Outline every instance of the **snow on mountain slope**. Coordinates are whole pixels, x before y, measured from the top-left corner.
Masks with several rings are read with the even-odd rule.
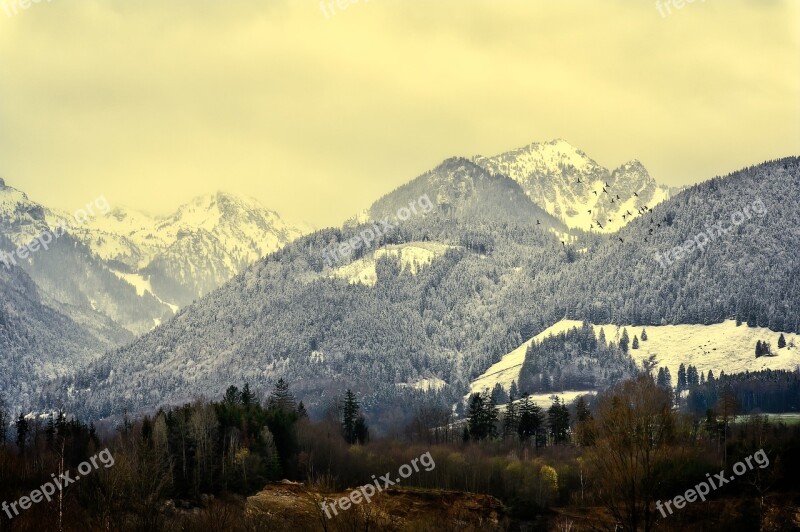
[[[218,191],[215,195],[197,197],[177,209],[175,213],[162,218],[152,218],[134,211],[116,208],[107,216],[92,219],[87,225],[85,234],[81,235],[96,254],[105,260],[116,260],[130,265],[135,258],[139,269],[143,267],[189,232],[204,231],[216,239],[222,250],[231,257],[235,266],[251,263],[261,257],[279,249],[284,245],[305,233],[308,229],[291,225],[282,220],[278,214],[264,207],[255,200]],[[125,257],[125,249],[129,249],[130,257]],[[114,241],[125,245],[114,245]]]
[[[422,391],[437,391],[442,389],[448,385],[443,379],[435,378],[425,378],[412,383],[399,383],[397,387],[404,388],[411,388]]]
[[[374,286],[377,281],[376,268],[376,261],[381,258],[387,256],[399,257],[402,270],[407,271],[414,275],[421,269],[430,264],[434,259],[443,255],[451,246],[435,242],[411,242],[406,244],[384,246],[375,250],[372,254],[335,269],[328,275],[331,277],[345,279],[352,284],[360,283],[369,286]]]
[[[776,348],[781,333],[744,324],[737,327],[735,321],[729,320],[719,324],[707,325],[621,326],[611,325],[592,325],[597,336],[602,328],[608,342],[618,342],[623,329],[627,330],[632,343],[634,335],[640,338],[639,349],[628,351],[639,366],[652,355],[656,355],[657,367],[668,366],[674,382],[677,377],[680,364],[693,365],[701,372],[713,371],[718,376],[721,370],[728,374],[767,369],[779,369],[792,370],[800,366],[800,335],[783,332],[788,347],[781,349]],[[506,355],[471,383],[470,393],[491,389],[499,382],[507,391],[513,381],[518,381],[527,350],[531,344],[581,325],[580,321],[562,320],[537,335]],[[758,340],[769,341],[776,356],[755,358],[755,345]],[[640,333],[646,329],[648,340],[642,342]],[[796,347],[789,347],[793,341]]]
[[[547,143],[537,143],[492,157],[475,156],[472,161],[494,173],[506,175],[519,183],[533,202],[539,205],[549,213],[573,228],[603,232],[614,232],[639,215],[639,208],[651,207],[671,196],[671,189],[656,184],[641,163],[635,160],[624,164],[612,171],[601,166],[584,153],[563,140],[558,139]]]
[[[22,265],[48,298],[74,319],[82,318],[96,311],[135,334],[145,332],[172,312],[218,287],[261,257],[277,250],[309,230],[283,221],[278,214],[263,207],[255,200],[221,192],[196,198],[166,217],[156,218],[94,199],[93,212],[79,222],[69,213],[45,207],[29,199],[25,193],[6,185],[4,181],[0,185],[0,230],[16,246],[24,245],[47,230],[53,230],[65,219],[70,237],[62,237],[47,250],[41,250]],[[66,265],[71,268],[67,284],[62,279]]]
[[[236,262],[249,264],[262,257],[277,250],[303,234],[304,229],[293,226],[282,220],[278,214],[264,207],[253,199],[220,192],[211,196],[202,196],[179,208],[176,213],[161,221],[155,228],[158,233],[170,240],[176,239],[179,232],[188,229],[202,229],[213,235]]]
[[[184,305],[218,287],[257,259],[275,251],[307,232],[309,228],[288,224],[276,213],[264,207],[254,199],[219,192],[212,195],[197,197],[177,209],[175,213],[162,218],[155,218],[117,207],[107,216],[93,219],[76,234],[100,258],[109,262],[117,275],[133,283],[141,294],[142,280],[147,282],[147,291],[174,307]],[[127,275],[134,274],[141,277],[141,281]]]
[[[488,388],[490,391],[498,382],[508,391],[512,382],[518,380],[528,347],[535,342],[539,342],[545,338],[564,332],[574,327],[580,327],[582,322],[571,320],[562,320],[553,325],[527,341],[506,355],[498,362],[494,364],[470,384],[470,393],[479,393]]]
[[[42,206],[30,200],[25,193],[6,185],[4,181],[0,179],[0,227],[5,235],[17,246],[26,244],[47,228],[47,210]]]

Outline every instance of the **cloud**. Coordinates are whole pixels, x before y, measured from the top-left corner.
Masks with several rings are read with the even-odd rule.
[[[333,225],[450,155],[492,154],[535,141],[563,137],[609,167],[638,157],[662,183],[686,184],[766,159],[800,152],[800,38],[795,30],[800,18],[798,3],[707,0],[663,18],[651,3],[574,1],[570,2],[369,0],[326,19],[317,2],[197,1],[57,0],[36,4],[12,17],[0,14],[0,171],[8,182],[46,204],[69,208],[103,192],[113,202],[159,212],[195,195],[221,189],[250,194],[292,218]]]

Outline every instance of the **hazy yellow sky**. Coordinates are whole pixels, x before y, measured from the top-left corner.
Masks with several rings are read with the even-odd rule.
[[[657,180],[672,185],[691,183],[771,158],[800,153],[800,2],[775,0],[698,0],[663,18],[652,1],[488,0],[361,0],[327,18],[316,0],[43,0],[13,14],[12,0],[0,0],[0,176],[38,201],[61,208],[73,208],[103,194],[112,202],[159,214],[196,195],[221,189],[251,195],[290,219],[334,225],[451,155],[495,154],[536,141],[564,138],[607,167],[638,157]]]

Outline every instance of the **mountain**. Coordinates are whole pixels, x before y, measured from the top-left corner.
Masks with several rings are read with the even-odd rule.
[[[111,346],[111,342],[103,342],[97,337],[114,337],[115,330],[92,332],[46,304],[36,285],[23,269],[0,267],[0,369],[0,394],[11,408],[21,405],[30,405],[38,399],[42,391],[42,382],[60,376],[70,374],[74,369],[95,359]],[[4,235],[0,234],[0,250],[9,250],[13,245]]]
[[[161,318],[170,309],[150,296],[137,296],[135,289],[112,273],[70,230],[56,229],[65,221],[67,226],[78,224],[72,215],[47,208],[30,200],[26,194],[3,183],[0,187],[0,234],[7,236],[4,251],[15,255],[5,261],[23,269],[36,284],[44,303],[96,333],[97,342],[116,344],[131,340],[134,333],[143,332],[152,328],[154,318]],[[35,241],[39,248],[24,258],[19,257],[14,251]],[[48,235],[42,244],[34,240],[41,235]]]
[[[252,200],[222,193],[198,198],[164,218],[155,218],[120,208],[112,209],[102,196],[73,214],[45,207],[0,179],[0,267],[0,352],[2,377],[0,385],[8,403],[16,408],[26,407],[41,399],[42,382],[66,375],[102,356],[106,350],[125,344],[170,318],[184,305],[221,285],[258,258],[280,248],[302,231],[282,221],[278,215]],[[37,249],[22,259],[17,250],[30,244]]]
[[[126,347],[109,352],[104,360],[81,371],[69,385],[89,416],[107,415],[120,398],[132,412],[165,401],[181,401],[200,393],[214,395],[232,383],[248,379],[257,390],[276,375],[285,375],[293,381],[298,392],[312,389],[318,404],[327,393],[339,392],[342,376],[374,384],[376,389],[397,383],[416,383],[427,379],[452,383],[460,378],[456,374],[473,372],[465,364],[483,367],[494,352],[504,353],[510,345],[505,327],[485,304],[496,297],[494,283],[505,280],[492,255],[521,254],[554,274],[562,261],[556,256],[562,246],[551,231],[563,226],[527,198],[518,183],[505,176],[495,176],[466,159],[452,158],[377,202],[369,210],[372,221],[319,231],[300,239],[261,260],[217,290],[179,312],[175,318]],[[327,264],[324,252],[377,228],[383,233],[332,264]],[[346,270],[362,268],[368,270],[363,282],[355,282]],[[478,356],[468,358],[460,352],[477,340]],[[493,281],[471,285],[463,280],[483,277],[485,269]],[[417,204],[417,214],[404,219],[401,209]],[[431,201],[429,211],[419,203],[423,197]],[[394,227],[383,231],[383,218]]]
[[[77,236],[99,257],[105,260],[116,274],[175,308],[185,305],[218,287],[255,260],[279,249],[304,233],[305,229],[288,224],[275,212],[265,208],[255,200],[219,192],[212,195],[198,197],[178,208],[176,212],[163,218],[154,218],[122,209],[114,209],[108,217],[93,218]]]
[[[278,214],[263,207],[257,201],[220,192],[213,195],[198,197],[166,217],[156,218],[122,208],[112,208],[103,197],[96,198],[77,215],[47,208],[30,200],[26,194],[3,183],[0,187],[0,233],[7,235],[15,248],[27,244],[66,220],[69,227],[63,236],[54,238],[47,251],[40,249],[25,260],[16,260],[39,287],[46,304],[100,335],[97,340],[118,345],[146,332],[172,316],[178,309],[221,285],[257,259],[278,249],[302,234],[303,230],[284,222]]]
[[[218,396],[230,385],[249,381],[255,390],[264,390],[282,376],[313,409],[324,409],[327,399],[350,385],[362,392],[367,410],[381,409],[388,418],[405,416],[421,382],[445,383],[437,393],[456,401],[468,391],[470,383],[517,346],[562,319],[643,325],[720,323],[733,316],[753,326],[800,333],[800,273],[793,259],[800,242],[800,158],[790,158],[764,163],[684,190],[611,235],[575,232],[567,243],[556,229],[560,222],[537,207],[517,181],[463,158],[448,160],[375,203],[367,212],[374,219],[386,218],[396,226],[364,245],[361,235],[375,226],[364,220],[307,235],[260,260],[226,284],[179,312],[176,318],[55,385],[49,398],[66,397],[77,411],[92,417],[151,408],[164,402],[180,402],[199,395]],[[692,254],[665,266],[657,259],[721,221],[732,227]],[[404,207],[427,196],[432,208],[395,220]],[[354,265],[375,268],[362,282],[343,270]],[[360,243],[330,265],[323,252]],[[427,251],[429,260],[415,260]]]
[[[639,161],[630,161],[611,171],[599,165],[582,151],[559,139],[543,143],[536,143],[492,157],[475,156],[473,161],[493,173],[505,175],[517,181],[531,200],[571,228],[590,230],[609,233],[617,230],[634,219],[642,206],[652,207],[670,197],[674,192],[667,187],[658,185]],[[601,221],[602,229],[595,223],[597,219]]]

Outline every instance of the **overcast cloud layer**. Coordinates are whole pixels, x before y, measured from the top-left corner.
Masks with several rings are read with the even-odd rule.
[[[768,159],[800,153],[800,1],[699,0],[663,18],[653,2],[502,0],[363,0],[327,19],[316,1],[45,0],[8,17],[0,2],[0,176],[39,202],[70,209],[103,194],[112,202],[159,214],[199,194],[223,189],[250,195],[293,220],[305,220],[320,226],[335,224],[449,156],[499,153],[535,141],[563,138],[609,167],[638,157],[658,180],[669,185],[689,184]]]

